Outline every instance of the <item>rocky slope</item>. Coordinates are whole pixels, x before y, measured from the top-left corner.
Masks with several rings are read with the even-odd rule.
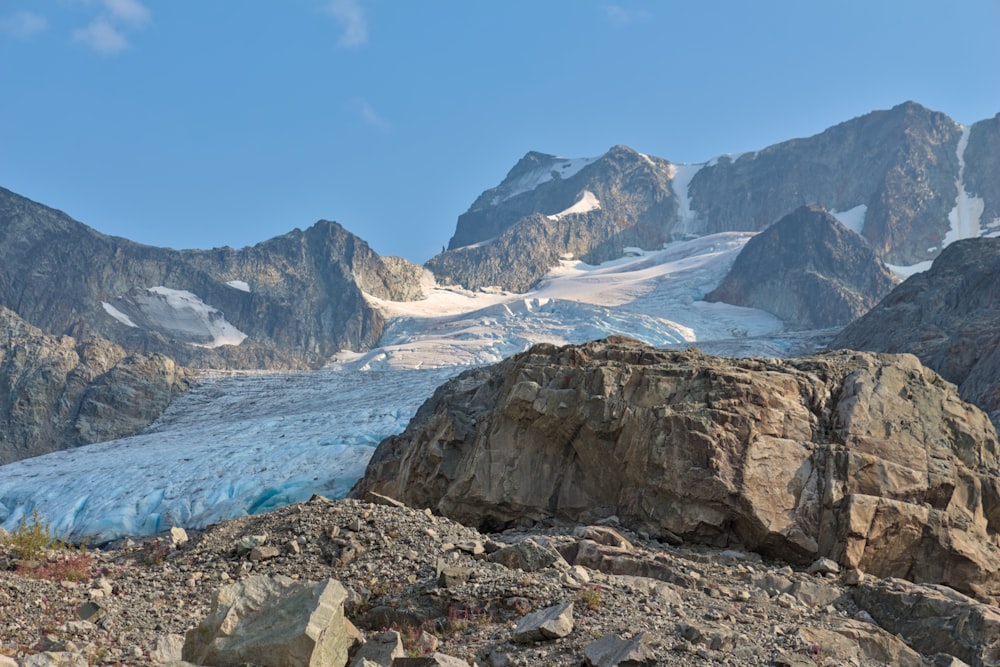
[[[898,282],[863,239],[845,227],[824,209],[809,206],[801,208],[783,218],[747,242],[730,271],[719,286],[704,297],[709,302],[721,301],[771,312],[792,328],[815,329],[844,326],[874,307]]]
[[[1000,195],[993,177],[1000,157],[1000,118],[963,127],[942,114],[909,101],[889,110],[877,111],[849,120],[812,137],[783,142],[753,153],[723,157],[701,165],[680,165],[618,145],[597,159],[566,159],[533,152],[526,155],[498,186],[484,192],[460,218],[448,249],[427,264],[441,280],[474,288],[493,286],[523,292],[567,254],[592,263],[620,255],[624,247],[656,248],[668,240],[725,231],[760,231],[806,204],[857,216],[857,229],[884,262],[905,266],[932,259],[956,234],[971,235],[1000,230]]]
[[[0,634],[0,665],[111,664],[168,664],[193,653],[205,618],[226,613],[230,645],[241,646],[245,662],[267,664],[263,649],[255,657],[251,637],[242,640],[245,621],[234,582],[253,591],[269,579],[289,589],[298,582],[337,580],[345,587],[344,612],[353,625],[327,629],[354,645],[349,665],[456,665],[505,666],[727,665],[844,666],[996,665],[1000,655],[1000,608],[945,588],[878,579],[822,561],[801,569],[741,551],[667,544],[616,525],[557,525],[485,535],[425,510],[355,501],[331,502],[318,497],[271,513],[221,523],[190,539],[180,530],[155,541],[84,554],[52,554],[41,563],[27,564],[0,540]],[[294,610],[280,597],[267,609],[272,618],[286,619],[301,610],[303,600],[293,597]],[[72,566],[79,579],[59,581]],[[224,587],[227,602],[212,610]],[[541,627],[532,619],[541,614],[547,621]],[[275,639],[265,650],[274,655]]]
[[[381,442],[352,496],[376,490],[478,527],[495,529],[553,519],[585,523],[616,515],[626,525],[670,541],[678,539],[743,548],[803,565],[821,556],[881,576],[944,584],[969,593],[1000,595],[1000,467],[996,432],[985,414],[959,399],[953,387],[911,357],[848,352],[785,360],[711,358],[696,351],[664,352],[627,339],[614,338],[578,346],[539,345],[490,368],[470,370],[442,386],[418,412],[404,433]]]
[[[0,303],[51,335],[102,336],[132,351],[163,353],[186,365],[235,368],[316,366],[340,349],[366,349],[378,340],[385,320],[365,301],[362,291],[387,299],[408,300],[420,298],[419,268],[401,259],[379,257],[364,242],[333,222],[320,221],[305,231],[297,230],[249,248],[183,251],[139,245],[125,239],[103,235],[61,213],[0,188]]]
[[[913,353],[924,363],[958,386],[962,397],[990,413],[995,423],[1000,424],[1000,238],[982,238],[960,241],[948,246],[934,262],[929,270],[912,276],[892,291],[877,307],[842,331],[831,344],[831,348],[840,348]]]
[[[67,336],[47,336],[6,308],[0,307],[0,464],[74,446],[118,438],[136,433],[156,419],[176,393],[186,388],[188,373],[167,357],[157,354],[129,354],[122,347],[101,339],[79,341]]]

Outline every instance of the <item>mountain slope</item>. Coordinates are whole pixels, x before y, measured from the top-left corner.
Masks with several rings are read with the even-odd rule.
[[[891,290],[897,281],[862,238],[845,227],[832,215],[819,207],[801,207],[749,240],[736,259],[732,268],[717,288],[704,297],[707,302],[717,301],[764,310],[777,316],[791,327],[805,329],[843,326],[866,312]]]
[[[1000,239],[982,238],[960,241],[948,246],[934,262],[928,271],[916,274],[897,287],[871,311],[844,329],[831,343],[831,347],[890,352],[907,352],[916,355],[926,365],[957,385],[963,398],[986,410],[1000,424]]]
[[[448,250],[426,263],[441,282],[476,288],[495,286],[523,293],[568,254],[594,264],[617,256],[627,247],[657,249],[666,241],[729,231],[760,231],[804,205],[815,205],[852,218],[852,229],[864,237],[884,262],[906,267],[933,259],[945,245],[959,239],[1000,231],[1000,188],[992,176],[1000,164],[1000,117],[964,127],[942,114],[910,102],[843,122],[811,137],[783,142],[753,153],[722,157],[703,164],[677,164],[618,145],[599,158],[568,159],[533,152],[526,155],[497,187],[485,191],[459,219]]]
[[[0,307],[0,465],[64,448],[132,435],[148,425],[167,407],[174,395],[186,388],[188,373],[162,355],[129,355],[119,346],[100,339],[78,341],[69,337],[49,337],[6,308]]]
[[[380,258],[364,242],[333,222],[321,221],[304,232],[297,230],[249,248],[198,251],[148,247],[120,238],[103,235],[61,213],[0,188],[0,303],[50,334],[99,335],[136,351],[164,353],[187,365],[237,367],[290,367],[319,365],[339,349],[366,349],[378,340],[385,320],[366,303],[362,290],[391,300],[419,298],[419,268],[397,258]]]

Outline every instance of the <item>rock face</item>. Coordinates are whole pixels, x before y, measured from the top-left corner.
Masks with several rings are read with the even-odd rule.
[[[865,313],[878,303],[898,282],[862,238],[842,225],[837,219],[821,208],[809,206],[796,210],[748,241],[729,273],[719,286],[705,297],[705,301],[719,301],[768,311],[785,321],[791,327],[807,329],[843,326]]]
[[[753,153],[722,157],[704,164],[681,165],[618,145],[599,158],[571,160],[533,152],[526,155],[497,187],[485,191],[459,219],[448,249],[426,264],[443,283],[457,283],[472,289],[491,286],[524,292],[567,255],[592,263],[619,257],[625,247],[657,248],[666,241],[726,231],[760,231],[803,206],[815,205],[850,216],[854,227],[868,242],[878,257],[892,264],[909,265],[934,258],[946,244],[958,210],[977,219],[980,234],[1000,230],[1000,189],[994,176],[1000,166],[1000,117],[965,128],[942,114],[911,102],[849,120],[812,137],[783,142]],[[968,206],[959,207],[960,190]]]
[[[625,146],[615,146],[598,159],[569,160],[534,152],[527,154],[511,171],[501,185],[483,193],[460,219],[447,251],[430,260],[426,265],[441,282],[461,284],[470,289],[496,285],[515,291],[526,291],[564,256],[571,255],[593,264],[621,256],[625,247],[657,248],[670,238],[670,227],[663,222],[677,218],[679,205],[669,185],[676,169],[667,161],[641,154]]]
[[[320,365],[339,348],[366,349],[379,338],[385,320],[365,301],[363,291],[383,299],[408,300],[420,298],[419,268],[399,258],[380,258],[364,242],[333,222],[320,221],[305,231],[298,230],[248,248],[198,251],[148,247],[120,238],[102,235],[61,213],[0,188],[0,303],[50,335],[102,336],[132,351],[164,353],[183,364],[206,367],[299,367]]]
[[[1000,238],[980,238],[960,241],[948,246],[934,262],[929,270],[912,276],[892,291],[877,307],[842,331],[831,344],[831,348],[839,348],[912,353],[947,380],[958,385],[961,397],[989,412],[995,423],[1000,423]]]
[[[404,433],[381,442],[353,496],[373,490],[483,528],[497,528],[549,519],[584,522],[616,515],[627,525],[667,539],[683,538],[721,546],[732,544],[805,565],[822,556],[874,574],[950,585],[965,592],[1000,593],[1000,472],[996,431],[982,411],[959,400],[954,388],[912,357],[844,352],[790,360],[716,359],[697,352],[663,352],[626,339],[614,338],[578,346],[539,345],[493,367],[470,370],[442,386],[418,412]]]
[[[47,336],[6,308],[0,307],[0,465],[16,460],[74,446],[123,437],[137,432],[152,422],[167,406],[175,394],[187,387],[188,372],[176,366],[172,360],[160,354],[128,354],[122,347],[101,339],[79,341],[67,336]]]

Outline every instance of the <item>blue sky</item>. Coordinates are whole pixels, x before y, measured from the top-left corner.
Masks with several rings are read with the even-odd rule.
[[[995,0],[765,0],[632,1],[566,0],[484,2],[431,0],[213,0],[0,0],[0,185],[65,212],[102,232],[176,248],[250,245],[323,218],[336,220],[380,251],[423,262],[447,243],[459,216],[482,191],[497,184],[524,153],[535,150],[571,157],[596,156],[619,143],[678,162],[701,162],[722,153],[755,150],[786,139],[814,134],[850,118],[911,99],[967,124],[1000,113],[1000,3]]]

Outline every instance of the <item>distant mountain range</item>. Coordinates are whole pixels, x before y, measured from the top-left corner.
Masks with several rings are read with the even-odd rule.
[[[749,242],[728,275],[707,298],[773,312],[792,330],[843,326],[884,298],[895,282],[885,265],[904,275],[924,268],[955,241],[1000,233],[1000,115],[965,127],[939,113],[910,102],[844,122],[813,137],[789,140],[750,154],[723,156],[702,164],[679,164],[620,145],[595,158],[563,158],[531,151],[515,165],[499,185],[482,193],[459,219],[447,249],[421,268],[397,257],[380,257],[361,239],[328,220],[243,249],[179,250],[151,247],[99,233],[67,215],[0,188],[0,304],[47,336],[71,336],[76,340],[107,339],[129,353],[159,353],[190,367],[244,369],[317,368],[342,349],[362,352],[378,345],[391,315],[378,302],[419,302],[432,282],[470,290],[526,292],[569,259],[595,264],[715,233],[768,231]],[[7,390],[15,400],[21,387]]]

